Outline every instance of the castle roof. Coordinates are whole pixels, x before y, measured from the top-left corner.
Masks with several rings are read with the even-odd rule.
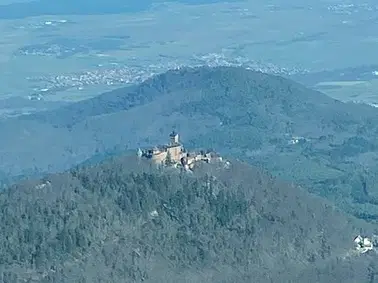
[[[178,135],[179,134],[175,131],[172,131],[170,135],[170,137],[174,137]]]
[[[166,150],[168,146],[166,145],[159,145],[155,146],[155,148],[161,150],[162,151]]]
[[[165,145],[165,148],[170,148],[182,146],[181,145],[180,143],[172,143],[174,144]]]

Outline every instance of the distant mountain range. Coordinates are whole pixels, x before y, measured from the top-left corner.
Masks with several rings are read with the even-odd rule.
[[[29,115],[0,121],[0,132],[7,138],[0,139],[0,169],[5,176],[61,171],[80,163],[97,154],[126,151],[163,142],[172,129],[179,131],[185,145],[190,147],[213,148],[225,155],[232,156],[263,167],[281,178],[298,183],[315,193],[327,197],[345,210],[363,218],[373,220],[377,218],[378,194],[374,188],[377,153],[376,135],[378,122],[377,109],[366,105],[343,103],[285,78],[236,67],[200,67],[175,69],[153,77],[140,84],[115,90],[91,99],[63,106],[51,111],[44,111]]]

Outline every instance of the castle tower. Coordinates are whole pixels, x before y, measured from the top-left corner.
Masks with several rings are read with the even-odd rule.
[[[179,163],[181,158],[182,150],[182,146],[180,143],[179,139],[179,135],[174,131],[169,135],[170,139],[170,143],[171,144],[167,145],[167,151],[169,154],[172,161],[176,163]]]
[[[140,157],[144,156],[143,155],[143,153],[141,149],[139,147],[137,151],[137,156]]]
[[[179,144],[179,136],[175,131],[171,131],[173,132],[170,135],[170,145],[175,145]]]

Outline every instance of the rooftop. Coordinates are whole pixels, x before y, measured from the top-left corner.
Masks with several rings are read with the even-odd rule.
[[[179,134],[175,131],[172,131],[170,135],[170,137],[174,137],[178,135]]]

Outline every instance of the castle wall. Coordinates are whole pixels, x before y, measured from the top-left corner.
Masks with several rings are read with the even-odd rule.
[[[178,146],[172,146],[167,148],[167,152],[169,152],[171,159],[176,162],[180,162],[182,149],[181,145],[176,145]]]
[[[193,168],[197,162],[205,162],[209,163],[213,160],[221,161],[222,159],[214,153],[201,151],[202,152],[186,152],[183,147],[179,142],[178,134],[174,132],[170,135],[170,144],[166,145],[158,146],[143,151],[142,156],[149,158],[156,164],[165,164],[168,156],[169,155],[174,164],[170,165],[181,164],[186,168]],[[138,156],[140,156],[142,152],[138,151]]]
[[[153,162],[157,163],[161,163],[165,162],[165,161],[167,157],[167,152],[161,152],[159,153],[153,154],[151,159],[152,159]]]

